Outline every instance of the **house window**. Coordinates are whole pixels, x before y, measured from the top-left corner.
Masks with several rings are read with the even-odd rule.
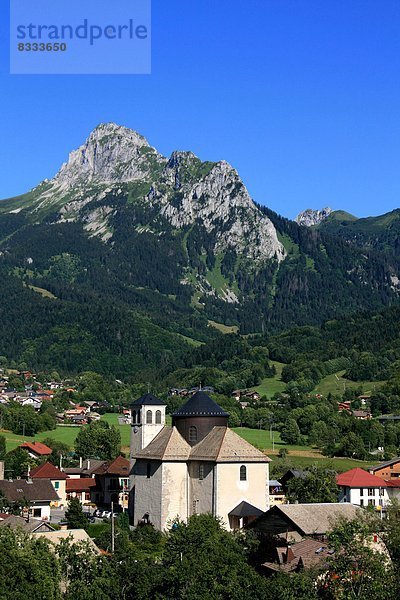
[[[362,487],[360,490],[360,496],[363,496],[364,494],[364,490]]]
[[[148,410],[146,414],[146,424],[152,424],[152,411],[150,410]]]
[[[242,465],[240,468],[240,481],[246,481],[247,479],[247,470],[246,466]]]
[[[191,426],[190,428],[189,426],[189,442],[196,442],[197,440],[197,429],[195,426]]]
[[[204,466],[205,465],[201,464],[199,466],[199,480],[203,480],[204,478]]]
[[[374,496],[375,494],[375,489],[373,488],[368,488],[368,496]]]
[[[147,478],[150,478],[151,474],[151,464],[149,461],[147,464],[146,474]]]
[[[379,496],[384,496],[384,490],[383,488],[379,488]]]
[[[360,501],[360,506],[363,507],[364,505],[364,499],[361,498]]]
[[[373,506],[374,504],[374,500],[372,499],[368,499],[368,504],[369,506]]]
[[[42,517],[41,516],[41,509],[39,508],[34,508],[33,511],[33,517],[38,518]]]
[[[155,420],[156,424],[161,424],[161,411],[159,410],[157,410],[155,416]]]
[[[60,482],[59,481],[55,481],[54,486],[55,490],[58,490],[60,486]]]

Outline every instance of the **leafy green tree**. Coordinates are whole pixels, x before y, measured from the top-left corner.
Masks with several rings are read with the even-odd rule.
[[[57,549],[60,562],[63,585],[65,592],[63,596],[64,600],[121,600],[124,598],[120,593],[121,585],[116,576],[114,563],[106,557],[99,557],[87,542],[72,543],[72,540],[67,538],[61,541]]]
[[[103,420],[91,423],[90,425],[82,427],[79,432],[75,441],[75,450],[78,455],[84,458],[98,458],[102,460],[111,460],[115,458],[120,454],[121,446],[121,436],[119,430],[114,426]]]
[[[195,600],[202,598],[210,598],[231,600],[265,598],[266,588],[265,580],[254,571],[247,563],[246,550],[233,535],[223,529],[219,520],[208,514],[191,516],[186,524],[178,520],[173,523],[167,537],[164,559],[164,575],[161,583],[158,588],[156,597],[165,599],[169,598]]]
[[[302,438],[299,427],[296,420],[289,418],[285,424],[282,428],[281,435],[281,439],[286,443],[292,445],[298,445],[302,443]]]
[[[371,600],[397,600],[399,592],[398,580],[388,553],[384,545],[378,550],[371,545],[374,530],[366,519],[357,519],[352,521],[343,521],[336,525],[328,537],[328,542],[334,553],[328,561],[328,566],[323,576],[318,579],[319,597],[327,600],[367,598]]]
[[[366,455],[366,451],[363,440],[360,436],[353,432],[349,432],[343,439],[339,452],[341,456],[351,457],[360,459],[364,459]]]
[[[293,478],[288,485],[288,497],[291,502],[312,503],[337,502],[339,489],[336,483],[336,475],[335,471],[321,467],[315,465],[304,472],[307,474],[305,478]]]
[[[18,447],[13,450],[9,452],[5,455],[5,472],[7,477],[15,478],[23,476],[27,471],[29,466],[33,467],[37,465],[37,461],[29,457],[27,451],[19,447]]]
[[[65,513],[65,516],[68,522],[69,527],[73,529],[85,528],[88,524],[88,521],[83,512],[82,505],[78,498],[71,498],[68,503],[68,507]]]
[[[54,552],[50,550],[49,545],[46,541],[40,538],[26,534],[21,530],[16,530],[3,526],[0,530],[0,596],[2,600],[50,600],[61,600],[60,575],[59,563]]]
[[[62,456],[62,465],[64,466],[68,465],[70,461],[69,456],[71,449],[68,445],[62,442],[53,439],[49,437],[43,440],[43,443],[52,449],[52,453],[48,460],[54,465],[59,466],[61,458]]]

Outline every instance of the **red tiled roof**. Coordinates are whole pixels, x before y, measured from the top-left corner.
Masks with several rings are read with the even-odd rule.
[[[39,455],[43,455],[44,456],[52,454],[52,449],[50,448],[46,445],[40,442],[34,441],[36,442],[26,442],[20,445],[21,448],[24,448],[33,452]]]
[[[395,479],[391,480],[385,480],[386,483],[388,487],[399,488],[400,488],[400,480],[398,479]]]
[[[61,471],[54,465],[48,462],[46,462],[31,470],[30,475],[31,479],[55,479],[59,480],[68,479],[68,475]]]
[[[130,461],[121,456],[119,456],[112,461],[108,461],[104,463],[97,469],[94,473],[98,475],[102,475],[109,474],[123,476],[129,476],[130,466]]]
[[[66,492],[83,492],[90,491],[90,487],[91,488],[96,486],[96,482],[94,478],[69,478],[66,482]]]
[[[336,481],[339,486],[351,487],[352,488],[372,487],[377,488],[382,487],[386,487],[387,483],[382,479],[369,473],[364,470],[360,468],[354,468],[341,474],[336,477]]]

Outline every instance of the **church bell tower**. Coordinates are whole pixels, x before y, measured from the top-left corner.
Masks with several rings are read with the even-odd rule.
[[[147,393],[131,404],[131,430],[130,449],[131,461],[135,454],[147,446],[165,426],[166,410],[166,403],[149,393]]]

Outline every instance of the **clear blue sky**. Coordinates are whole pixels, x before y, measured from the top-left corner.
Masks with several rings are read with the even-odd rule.
[[[166,156],[175,149],[190,149],[204,160],[225,159],[236,167],[254,199],[291,218],[304,208],[330,206],[347,210],[359,216],[382,213],[400,206],[400,2],[396,0],[153,0],[153,51],[152,74],[148,76],[14,76],[8,75],[8,15],[3,1],[0,16],[0,109],[1,131],[0,154],[0,198],[6,198],[26,191],[44,179],[54,175],[71,150],[79,146],[98,122],[114,121],[138,130]]]

